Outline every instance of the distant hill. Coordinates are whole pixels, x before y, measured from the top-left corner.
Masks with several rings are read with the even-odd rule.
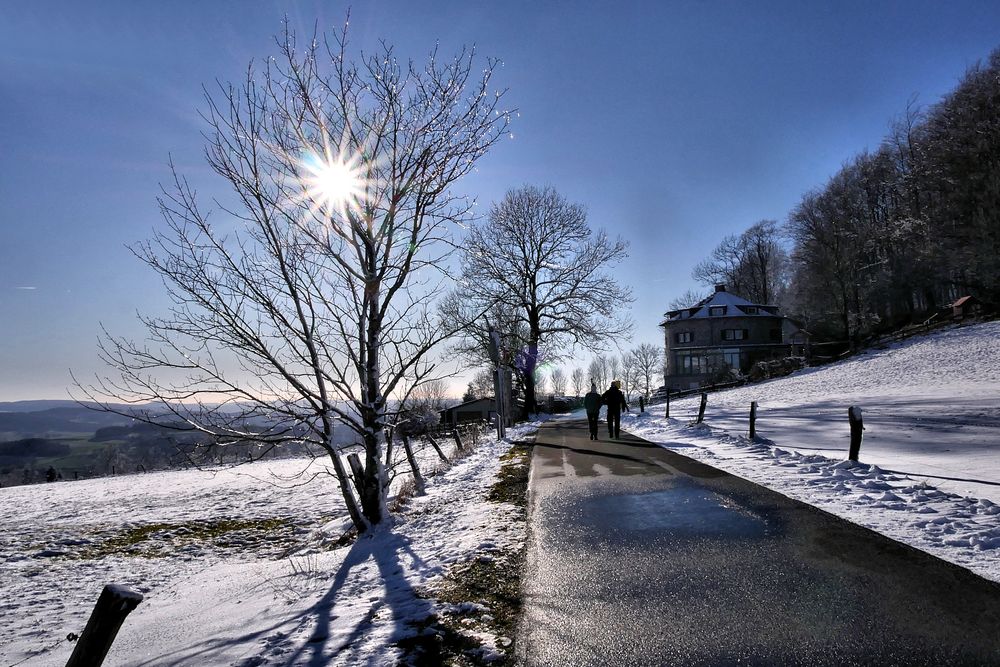
[[[81,406],[75,401],[70,400],[21,400],[23,401],[5,402],[0,402],[0,413],[9,412],[32,412],[52,409],[70,407],[77,408]]]
[[[0,412],[0,439],[11,440],[34,437],[42,437],[50,433],[92,433],[101,427],[130,424],[133,420],[116,414],[91,410],[70,402],[70,406],[54,407],[44,409],[14,412],[15,411]]]

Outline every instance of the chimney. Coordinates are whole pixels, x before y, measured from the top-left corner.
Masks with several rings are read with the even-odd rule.
[[[721,292],[726,292],[726,288],[725,284],[716,284],[715,287],[715,291],[716,293]]]

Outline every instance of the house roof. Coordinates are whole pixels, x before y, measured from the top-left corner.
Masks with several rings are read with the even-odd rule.
[[[756,304],[725,290],[724,286],[718,286],[714,293],[691,307],[669,311],[664,314],[665,322],[683,320],[694,318],[706,318],[716,316],[711,314],[710,308],[717,307],[726,307],[725,316],[756,317],[772,317],[779,316],[776,306],[765,304]]]
[[[974,302],[978,301],[974,296],[968,295],[960,298],[955,301],[952,305],[952,307],[959,307],[965,304],[970,302]]]
[[[477,403],[486,402],[491,406],[491,410],[494,402],[494,398],[479,398],[464,402],[460,404],[446,408],[439,412],[443,413],[461,408],[469,407]]]

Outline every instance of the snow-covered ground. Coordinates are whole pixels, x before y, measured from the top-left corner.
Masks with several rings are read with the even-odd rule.
[[[670,419],[664,419],[662,404],[639,416],[634,409],[623,417],[622,429],[813,505],[965,567],[985,577],[1000,582],[1000,321],[952,328],[868,352],[837,364],[804,370],[788,377],[711,394],[703,426],[688,426],[697,415],[698,396],[672,401]],[[851,405],[862,407],[865,429],[858,465],[846,460],[850,438],[847,411]],[[757,441],[747,439],[750,401],[758,401]]]
[[[521,548],[525,536],[519,509],[484,499],[510,443],[492,437],[483,437],[474,452],[427,480],[427,495],[412,498],[396,517],[394,528],[361,538],[349,548],[330,547],[348,525],[335,481],[321,461],[288,460],[259,462],[227,470],[166,472],[0,489],[0,665],[63,665],[74,647],[64,639],[68,633],[81,633],[102,586],[114,582],[141,592],[146,598],[126,620],[105,665],[206,665],[395,664],[399,651],[393,644],[420,631],[418,624],[432,614],[486,613],[480,605],[458,610],[420,597],[452,564]],[[510,644],[510,638],[497,637],[469,624],[487,652]],[[537,422],[509,430],[508,442],[537,430]]]

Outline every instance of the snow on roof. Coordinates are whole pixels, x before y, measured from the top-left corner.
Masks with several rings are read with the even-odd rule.
[[[704,318],[712,316],[710,312],[711,307],[734,306],[740,310],[727,310],[726,316],[773,316],[777,314],[774,306],[763,304],[756,304],[735,294],[719,289],[711,295],[691,307],[665,312],[666,320],[697,318]],[[747,307],[751,309],[758,309],[757,312],[747,312]]]

